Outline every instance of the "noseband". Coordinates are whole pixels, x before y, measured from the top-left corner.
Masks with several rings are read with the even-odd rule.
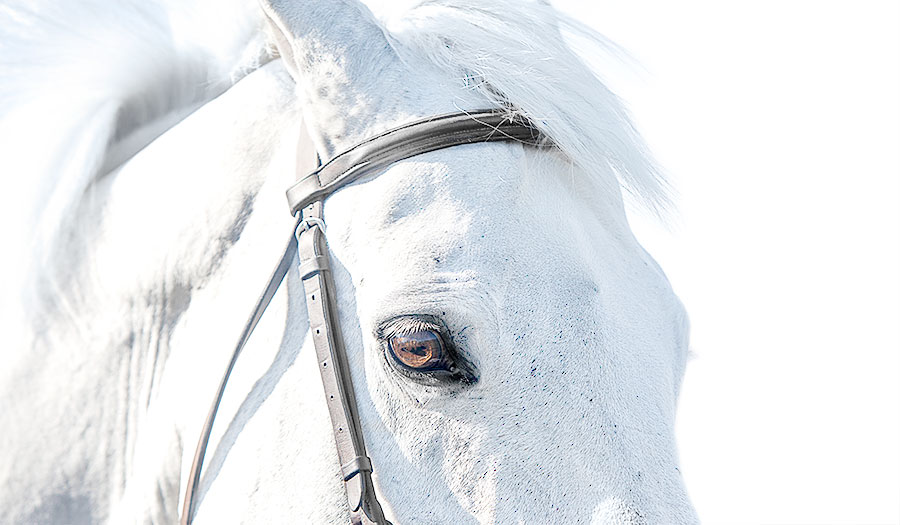
[[[485,110],[469,113],[457,113],[432,117],[392,129],[362,142],[339,154],[311,173],[303,176],[286,191],[290,210],[298,219],[284,253],[245,326],[220,383],[200,436],[187,484],[180,523],[186,525],[192,522],[201,470],[212,427],[226,384],[241,351],[293,262],[295,254],[299,254],[299,272],[304,287],[310,328],[317,356],[350,511],[351,524],[389,525],[375,494],[372,478],[372,463],[367,455],[346,352],[338,323],[335,284],[328,260],[328,251],[324,233],[323,202],[332,193],[367,175],[374,175],[396,162],[424,153],[460,145],[489,142],[512,141],[534,146],[541,146],[545,141],[535,127],[526,121],[510,117],[506,111]]]

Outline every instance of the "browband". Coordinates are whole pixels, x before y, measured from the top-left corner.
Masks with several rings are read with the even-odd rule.
[[[421,154],[458,145],[500,141],[515,141],[534,146],[542,145],[543,138],[539,131],[530,123],[501,110],[482,110],[469,113],[463,112],[431,117],[394,128],[364,141],[337,155],[316,170],[300,179],[288,189],[286,193],[291,214],[296,215],[301,209],[352,182],[375,171],[385,168],[391,164]]]

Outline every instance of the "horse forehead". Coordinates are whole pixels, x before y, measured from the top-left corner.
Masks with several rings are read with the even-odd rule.
[[[496,148],[480,147],[447,149],[443,155],[424,155],[411,162],[399,164],[377,177],[334,194],[326,205],[329,244],[333,256],[350,274],[361,310],[381,319],[389,314],[435,308],[442,312],[464,304],[469,311],[477,311],[499,323],[507,314],[529,319],[527,323],[535,329],[562,316],[582,320],[596,313],[590,310],[573,311],[573,304],[591,305],[598,290],[599,257],[584,247],[596,239],[593,228],[581,223],[584,214],[565,191],[548,183],[553,179],[540,171],[531,172],[532,165],[519,145]],[[547,220],[540,210],[549,200],[568,207],[565,219]],[[462,160],[458,158],[468,150],[475,154]]]
[[[519,214],[525,213],[521,196],[522,163],[521,145],[485,144],[459,147],[428,153],[395,165],[380,175],[335,193],[326,204],[326,219],[329,225],[328,237],[337,253],[353,260],[353,252],[365,251],[368,255],[383,250],[394,252],[394,256],[436,255],[464,247],[472,242],[506,230]],[[408,243],[405,250],[398,252],[397,243]]]

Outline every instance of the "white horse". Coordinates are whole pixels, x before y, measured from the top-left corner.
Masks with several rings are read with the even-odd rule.
[[[541,2],[429,0],[389,22],[380,23],[356,0],[270,0],[257,9],[239,2],[161,6],[82,2],[82,21],[9,3],[2,13],[3,139],[7,176],[27,179],[3,200],[28,218],[7,240],[17,260],[3,280],[10,346],[4,353],[0,388],[0,523],[170,523],[177,520],[193,451],[209,402],[243,322],[292,225],[282,194],[294,177],[298,137],[307,132],[322,159],[389,128],[423,117],[463,110],[503,108],[529,119],[556,145],[551,151],[508,142],[460,146],[413,157],[326,199],[327,232],[343,332],[379,499],[394,525],[417,523],[695,523],[679,470],[673,430],[676,400],[687,354],[687,318],[661,270],[633,237],[626,220],[620,183],[649,206],[664,204],[663,185],[619,102],[567,48],[559,31],[573,25]],[[243,353],[222,403],[201,479],[195,523],[344,523],[348,510],[298,276],[294,268]],[[387,346],[385,333],[410,322],[428,322],[474,380],[441,380],[426,373],[403,373]],[[265,46],[264,23],[282,58]],[[40,77],[70,83],[46,88]]]

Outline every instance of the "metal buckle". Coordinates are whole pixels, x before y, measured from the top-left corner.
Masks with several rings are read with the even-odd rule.
[[[306,231],[312,228],[312,226],[318,226],[323,233],[325,232],[325,225],[324,221],[320,218],[316,217],[302,217],[298,224],[297,230],[298,234]]]

